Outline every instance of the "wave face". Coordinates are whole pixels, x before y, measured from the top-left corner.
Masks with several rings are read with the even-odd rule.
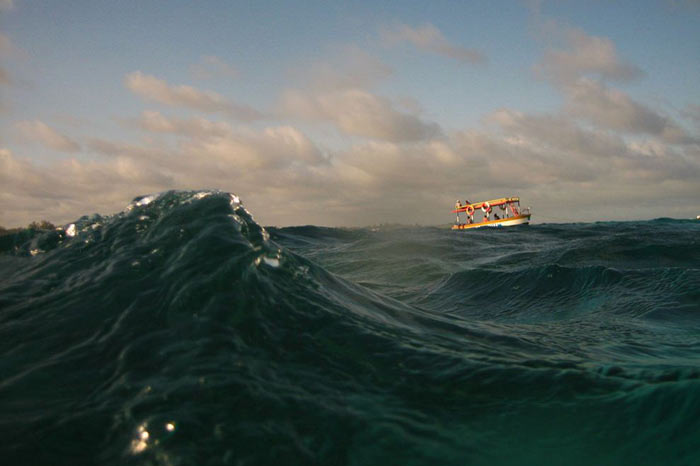
[[[581,465],[698,464],[697,440],[700,426],[700,222],[664,219],[642,222],[549,225],[457,232],[439,228],[393,227],[362,229],[299,227],[262,229],[234,196],[223,192],[171,192],[137,199],[122,213],[109,217],[84,217],[59,232],[24,231],[0,237],[0,446],[4,464],[236,464],[351,464],[441,465],[556,464]]]

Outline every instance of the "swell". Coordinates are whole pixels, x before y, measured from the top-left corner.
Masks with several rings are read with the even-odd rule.
[[[4,448],[11,459],[24,460],[45,449],[55,464],[100,461],[118,463],[120,457],[151,461],[165,451],[160,446],[173,436],[165,427],[170,420],[178,426],[177,439],[188,441],[201,423],[224,432],[223,420],[210,397],[226,397],[238,424],[228,427],[237,433],[247,422],[258,426],[234,437],[242,449],[249,442],[261,442],[273,434],[265,427],[274,419],[287,419],[289,406],[294,410],[303,397],[309,405],[315,396],[354,384],[354,371],[361,373],[370,352],[390,334],[412,334],[411,318],[399,312],[407,308],[343,281],[269,241],[265,230],[256,224],[234,196],[217,192],[173,193],[138,199],[124,212],[113,217],[84,218],[60,232],[52,232],[21,245],[2,257],[2,265],[16,270],[1,286],[0,351],[6,361],[0,391],[3,400],[11,400],[0,423]],[[287,431],[284,442],[293,450],[294,440]],[[309,380],[311,386],[298,386],[293,379]],[[147,427],[151,440],[140,438]],[[74,438],[87,439],[78,447]],[[246,454],[268,454],[251,450]],[[244,406],[256,406],[250,413]]]
[[[537,463],[549,454],[570,464],[638,464],[668,461],[681,464],[692,459],[698,413],[697,325],[697,271],[673,253],[673,266],[644,269],[653,257],[624,268],[604,254],[587,263],[575,256],[577,232],[550,226],[456,237],[434,228],[351,230],[306,227],[272,230],[272,240],[232,194],[205,191],[168,193],[136,199],[124,212],[111,217],[85,217],[60,231],[16,236],[0,256],[0,352],[2,356],[0,445],[9,463],[70,464],[252,464],[465,464]],[[616,249],[615,230],[603,225],[603,234],[585,226],[582,236]],[[674,317],[657,303],[662,296],[678,315]],[[680,316],[693,316],[686,331],[678,324]],[[491,294],[495,283],[504,296]]]

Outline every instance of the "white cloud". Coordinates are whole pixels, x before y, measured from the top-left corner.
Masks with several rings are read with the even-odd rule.
[[[132,122],[141,129],[153,133],[169,133],[181,137],[180,150],[190,157],[196,157],[202,160],[212,160],[235,164],[239,169],[265,169],[273,167],[285,167],[295,163],[301,163],[313,165],[327,162],[319,149],[309,138],[296,128],[286,125],[269,127],[259,130],[243,127],[235,128],[224,122],[215,122],[200,118],[183,119],[167,117],[157,112],[145,111],[140,118]],[[104,141],[93,141],[91,146],[94,150],[109,155],[128,153],[135,155],[138,151],[137,147],[115,145]],[[138,156],[144,158],[151,157],[156,153],[142,154]],[[169,157],[160,153],[155,157]]]
[[[552,82],[565,98],[564,110],[570,115],[582,119],[595,126],[604,130],[633,134],[646,134],[661,138],[670,144],[690,144],[699,143],[699,139],[690,135],[671,118],[648,106],[636,101],[622,90],[611,87],[605,83],[609,81],[627,82],[642,76],[643,72],[636,66],[619,58],[615,46],[608,38],[592,36],[577,28],[560,27],[556,22],[547,22],[543,27],[555,37],[563,40],[565,47],[547,50],[543,60],[534,68],[543,76]]]
[[[204,169],[223,170],[227,171],[226,166],[235,167],[235,170],[249,175],[251,171],[262,170],[281,169],[286,168],[294,164],[313,165],[324,163],[325,160],[318,148],[301,131],[289,126],[268,127],[261,131],[243,130],[232,132],[223,137],[201,140],[197,139],[183,145],[183,151],[202,163]]]
[[[628,140],[613,132],[582,128],[566,115],[528,115],[508,109],[502,109],[491,115],[487,120],[499,126],[506,141],[526,148],[539,156],[546,156],[561,169],[557,174],[558,179],[571,181],[584,178],[593,181],[608,176],[610,169],[618,177],[629,176],[633,173],[640,179],[683,179],[700,175],[700,164],[692,161],[694,148],[690,147],[680,150],[666,142],[656,139],[634,139]]]
[[[643,72],[636,66],[620,59],[613,43],[608,38],[592,36],[577,28],[568,28],[559,33],[564,37],[566,48],[548,50],[542,61],[536,68],[540,72],[545,76],[560,84],[568,84],[582,76],[591,75],[609,80],[620,81],[629,81],[642,76]]]
[[[510,109],[500,109],[487,116],[485,121],[496,124],[513,144],[517,141],[521,144],[529,146],[533,150],[540,152],[548,150],[560,151],[574,158],[582,154],[588,159],[595,158],[605,159],[617,155],[625,155],[627,151],[627,146],[623,138],[616,134],[603,131],[585,130],[564,115],[553,115],[549,114],[537,115],[526,114]]]
[[[639,70],[619,58],[610,40],[587,36],[579,31],[568,36],[565,48],[548,51],[538,68],[565,98],[559,112],[535,115],[505,107],[484,117],[484,127],[448,133],[421,117],[420,106],[401,96],[389,99],[369,89],[393,72],[387,65],[357,48],[346,48],[333,59],[307,67],[306,85],[283,93],[278,123],[260,128],[201,118],[175,118],[150,109],[128,123],[141,131],[142,142],[95,139],[85,149],[101,156],[92,161],[64,159],[42,164],[0,149],[0,225],[11,226],[41,219],[65,223],[90,212],[110,213],[121,209],[136,195],[165,190],[217,188],[238,193],[261,224],[363,225],[386,222],[439,224],[452,221],[450,209],[456,197],[475,199],[517,194],[534,207],[536,221],[553,219],[585,220],[660,216],[683,200],[699,197],[700,146],[671,118],[606,83],[613,81],[626,82],[639,75]],[[248,120],[260,117],[254,110],[248,116],[222,95],[185,86],[176,86],[137,71],[126,76],[126,85],[135,93],[150,101]],[[433,27],[397,29],[385,40],[408,42],[429,51],[469,61]],[[355,144],[329,152],[291,123],[296,120],[333,125]],[[67,147],[72,141],[49,127],[52,138],[40,137],[37,122],[23,122],[35,139]],[[613,197],[625,211],[600,208]],[[686,117],[691,121],[698,111],[690,105]]]
[[[310,64],[304,64],[299,67],[299,78],[311,88],[318,90],[325,90],[352,89],[356,88],[365,89],[369,88],[392,75],[393,71],[391,67],[374,56],[355,46],[347,46],[332,49],[330,57],[323,61],[317,61]]]
[[[169,133],[199,138],[223,136],[231,132],[231,126],[225,122],[215,122],[199,117],[184,119],[169,118],[156,111],[144,111],[139,119],[126,120],[128,123],[143,130],[156,133]]]
[[[297,71],[297,80],[303,83],[300,89],[289,89],[284,92],[279,103],[278,114],[281,118],[301,119],[310,122],[332,125],[344,134],[383,141],[404,142],[423,140],[440,134],[441,130],[437,124],[425,121],[419,117],[420,106],[409,98],[398,97],[395,102],[387,98],[377,95],[369,89],[392,74],[392,69],[375,57],[356,47],[348,46],[333,49],[333,55],[328,59],[305,65]]]
[[[565,91],[567,97],[566,110],[575,116],[584,118],[591,123],[599,127],[619,131],[633,133],[643,133],[658,136],[670,143],[686,144],[691,143],[697,143],[698,139],[690,136],[670,118],[632,99],[625,93],[616,89],[608,88],[598,81],[586,78],[579,78],[575,83],[568,86]]]
[[[17,48],[13,44],[9,37],[4,34],[0,31],[0,57],[11,57],[18,54]],[[14,79],[12,79],[11,75],[4,66],[0,66],[0,85],[8,85],[15,84]]]
[[[80,151],[80,145],[76,142],[65,135],[60,133],[39,120],[32,121],[22,121],[15,124],[15,128],[23,139],[33,142],[37,142],[51,149],[63,152],[76,152]]]
[[[289,90],[283,95],[282,108],[286,114],[312,120],[330,121],[345,133],[374,139],[396,142],[421,140],[433,137],[441,133],[437,124],[424,122],[416,116],[396,110],[390,100],[360,89],[343,89],[341,90],[317,94],[295,90]]]
[[[97,162],[83,162],[73,158],[56,161],[47,165],[38,165],[28,159],[16,157],[8,150],[0,150],[0,198],[4,207],[0,213],[0,224],[7,226],[25,225],[34,220],[43,219],[60,223],[74,220],[83,215],[98,212],[104,214],[121,210],[131,198],[131,194],[137,186],[147,192],[167,189],[170,183],[158,168],[146,165],[137,160],[126,157],[119,157]]]
[[[0,55],[9,55],[13,53],[14,49],[12,42],[7,35],[0,32]]]
[[[200,62],[191,67],[191,72],[196,79],[210,79],[218,77],[222,77],[232,79],[238,77],[239,73],[236,68],[220,59],[219,57],[209,55],[207,56],[202,56]]]
[[[387,45],[393,45],[404,42],[410,43],[422,50],[427,51],[453,59],[463,63],[477,64],[486,62],[486,58],[482,53],[477,50],[451,44],[444,36],[441,31],[431,24],[427,24],[417,27],[412,27],[401,23],[386,27],[380,31],[380,36]]]
[[[621,217],[621,212],[595,209],[611,197],[630,206],[625,214],[643,218],[660,214],[664,205],[671,206],[681,199],[699,195],[696,179],[700,176],[700,149],[696,146],[674,146],[657,139],[636,139],[629,142],[614,133],[580,127],[567,114],[531,115],[503,108],[486,119],[497,131],[466,130],[414,142],[366,141],[326,155],[307,136],[293,126],[283,125],[260,129],[238,128],[198,119],[174,119],[155,112],[144,114],[142,129],[149,133],[148,143],[132,144],[100,140],[92,141],[88,149],[109,156],[90,162],[68,159],[41,166],[5,151],[0,154],[0,200],[11,208],[1,213],[0,224],[10,226],[44,218],[64,223],[90,212],[110,213],[120,209],[134,196],[169,189],[217,188],[238,193],[262,224],[292,224],[363,225],[386,222],[439,224],[451,221],[450,208],[456,197],[475,199],[514,194],[535,206],[540,222],[548,215],[581,220]],[[654,212],[642,210],[645,202],[659,203]],[[171,137],[159,139],[162,134],[179,136],[174,143]]]
[[[2,84],[7,85],[11,83],[11,81],[8,73],[1,67],[0,68],[0,84]]]
[[[125,76],[125,84],[131,91],[147,100],[171,106],[184,107],[210,113],[221,112],[239,120],[248,121],[258,119],[263,116],[258,111],[249,106],[236,104],[216,93],[211,91],[202,91],[190,86],[184,85],[171,86],[165,81],[154,76],[147,75],[139,71],[135,71]]]
[[[693,122],[698,129],[700,129],[700,105],[696,104],[688,104],[681,112],[681,116]]]

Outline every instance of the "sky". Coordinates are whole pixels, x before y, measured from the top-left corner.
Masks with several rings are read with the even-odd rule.
[[[662,218],[693,218],[700,213],[700,2],[689,0],[629,1],[316,1],[189,1],[0,0],[0,226],[13,227],[44,219],[61,225],[94,213],[108,215],[120,212],[137,196],[171,190],[220,190],[237,194],[258,222],[264,225],[364,226],[385,223],[437,225],[453,222],[451,211],[456,199],[476,201],[516,195],[533,210],[532,222],[579,222]]]

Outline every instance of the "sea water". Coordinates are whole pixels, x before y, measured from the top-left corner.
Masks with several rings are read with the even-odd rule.
[[[54,232],[26,230],[0,237],[0,450],[3,464],[323,465],[605,465],[700,464],[700,222],[665,219],[635,222],[549,224],[455,232],[446,227],[384,226],[354,229],[313,227],[262,228],[233,194],[204,191],[172,192],[137,199],[118,215],[84,217]]]

